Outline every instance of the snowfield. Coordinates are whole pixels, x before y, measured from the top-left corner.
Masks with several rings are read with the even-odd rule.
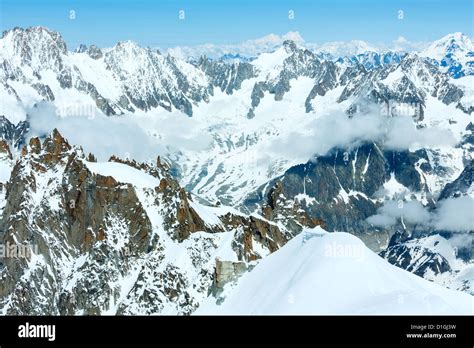
[[[464,293],[446,289],[392,265],[368,249],[361,240],[351,234],[340,232],[328,233],[319,227],[302,233],[287,243],[284,247],[265,258],[250,272],[243,275],[234,287],[230,286],[224,291],[225,301],[217,306],[215,298],[209,297],[194,314],[203,314],[353,314],[357,315],[374,314],[428,314],[474,314],[474,297]]]
[[[92,173],[97,174],[104,176],[111,176],[119,182],[132,184],[134,186],[141,188],[153,188],[160,185],[160,181],[159,179],[132,167],[126,164],[111,162],[94,162],[84,161],[87,167]]]

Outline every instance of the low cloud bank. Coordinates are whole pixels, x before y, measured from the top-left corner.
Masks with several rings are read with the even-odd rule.
[[[393,226],[399,221],[411,224],[422,224],[436,230],[442,230],[454,232],[465,232],[474,231],[474,198],[470,196],[463,196],[455,198],[451,198],[440,201],[437,207],[431,212],[420,203],[416,201],[404,202],[388,201],[382,207],[378,209],[377,214],[369,217],[366,222],[378,227],[387,228]]]
[[[428,147],[454,146],[457,142],[452,132],[446,129],[433,127],[425,128],[417,128],[411,117],[403,116],[391,117],[378,114],[374,111],[366,114],[358,114],[351,118],[344,113],[336,113],[324,116],[315,120],[309,124],[304,134],[300,133],[291,133],[287,138],[276,140],[268,146],[267,151],[271,153],[282,154],[293,157],[297,157],[304,161],[315,156],[324,156],[333,148],[351,149],[365,142],[379,142],[387,149],[399,150],[416,149]]]
[[[186,116],[174,114],[165,120],[151,117],[142,117],[126,115],[108,117],[103,115],[79,115],[64,117],[59,116],[55,107],[49,103],[41,103],[36,107],[29,110],[30,131],[28,137],[36,136],[43,137],[47,135],[55,128],[72,144],[82,146],[85,152],[92,152],[100,161],[105,161],[112,155],[123,157],[131,157],[140,161],[144,161],[155,158],[159,155],[166,155],[175,148],[181,149],[202,150],[208,146],[212,140],[209,136],[193,132],[195,121]]]

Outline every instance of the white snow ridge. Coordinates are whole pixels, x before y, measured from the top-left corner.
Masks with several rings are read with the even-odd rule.
[[[250,272],[244,275],[233,289],[229,289],[223,304],[217,305],[214,298],[210,298],[194,313],[201,314],[384,314],[473,314],[474,304],[473,297],[467,294],[447,289],[425,280],[390,264],[371,251],[356,237],[350,234],[341,232],[328,233],[319,227],[305,231],[290,241],[282,248],[264,259]]]

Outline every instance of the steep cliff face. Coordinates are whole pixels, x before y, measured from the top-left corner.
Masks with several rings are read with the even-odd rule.
[[[450,198],[458,197],[464,195],[473,194],[474,189],[473,185],[474,179],[474,160],[470,160],[466,165],[463,171],[456,180],[446,185],[439,196],[439,200]]]
[[[455,236],[447,234],[442,235],[438,234],[433,234],[428,236],[416,238],[407,238],[403,241],[395,242],[391,244],[388,248],[379,254],[392,264],[396,266],[411,272],[423,278],[434,282],[449,288],[474,294],[474,277],[472,276],[474,249],[474,241],[471,234],[462,234]]]
[[[167,165],[159,160],[146,164],[112,157],[109,162],[96,162],[93,155],[85,156],[80,148],[70,146],[58,131],[55,131],[42,142],[37,138],[32,138],[15,164],[6,188],[5,201],[0,227],[0,236],[4,245],[24,246],[28,253],[4,258],[0,269],[2,282],[0,298],[4,314],[104,314],[171,313],[188,314],[196,308],[216,281],[216,260],[246,263],[260,258],[282,246],[287,240],[280,226],[259,216],[247,216],[226,207],[207,207],[193,201],[190,197],[169,174]],[[1,148],[9,158],[8,148],[5,144]]]
[[[404,200],[409,196],[429,204],[433,199],[433,193],[426,183],[426,176],[432,174],[433,170],[428,159],[428,154],[423,150],[413,152],[384,150],[380,145],[369,143],[350,150],[335,150],[331,155],[317,157],[312,161],[292,167],[281,176],[275,179],[266,187],[266,196],[252,195],[245,201],[248,206],[272,206],[274,220],[284,219],[294,226],[299,220],[301,225],[311,227],[314,221],[324,221],[324,227],[330,231],[346,231],[355,234],[375,250],[379,251],[387,246],[391,236],[397,228],[382,230],[369,224],[366,219],[375,214],[385,200]]]
[[[427,222],[425,228],[417,229],[410,225],[398,230],[392,237],[388,247],[379,254],[389,262],[399,267],[414,273],[424,278],[454,289],[474,294],[474,277],[472,272],[474,256],[474,227],[472,217],[472,212],[474,208],[473,198],[474,192],[474,175],[472,160],[466,164],[465,168],[455,180],[445,185],[435,203],[431,212],[434,216],[434,220],[439,219],[439,215],[446,216],[442,212],[443,208],[462,201],[464,205],[455,205],[455,209],[464,210],[468,223],[460,230],[447,229],[445,225],[441,226]],[[457,218],[462,218],[462,214]]]
[[[11,122],[4,116],[0,116],[0,138],[9,145],[12,149],[18,149],[23,146],[25,141],[25,137],[29,130],[29,126],[28,122],[24,121],[18,122],[20,123],[15,124]]]

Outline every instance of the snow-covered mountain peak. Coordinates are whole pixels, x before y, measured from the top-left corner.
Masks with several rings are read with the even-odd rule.
[[[119,69],[123,71],[128,71],[132,73],[137,73],[140,71],[145,71],[149,68],[153,72],[152,66],[155,58],[158,58],[157,54],[141,47],[133,41],[122,41],[117,43],[114,47],[105,54],[105,61],[111,69]]]
[[[147,49],[143,48],[135,42],[131,40],[127,40],[123,41],[120,41],[112,48],[112,52],[114,50],[116,51],[125,53],[130,54],[142,53],[147,51]]]
[[[466,35],[457,31],[456,33],[449,34],[434,42],[425,50],[420,53],[420,56],[427,57],[437,60],[444,71],[448,72],[452,77],[457,78],[468,75],[474,74],[474,45],[471,39]]]
[[[38,44],[42,43],[43,41],[47,41],[50,43],[56,43],[64,49],[63,53],[67,51],[66,45],[60,33],[43,26],[33,26],[25,28],[17,27],[12,29],[4,31],[2,34],[2,39],[10,39],[18,43],[22,40],[31,44],[35,43]]]
[[[251,64],[255,66],[260,72],[262,77],[266,77],[268,79],[275,79],[282,70],[288,70],[309,69],[314,62],[318,61],[315,55],[309,50],[299,45],[294,40],[285,40],[279,48],[270,53],[264,53],[258,56]]]
[[[422,56],[427,56],[439,60],[443,59],[445,55],[449,53],[454,54],[458,54],[460,53],[465,54],[474,50],[474,45],[470,38],[466,35],[460,32],[449,34],[438,40],[433,42],[428,48],[421,53]]]
[[[366,42],[361,40],[353,40],[348,42],[346,41],[340,41],[328,42],[323,44],[316,48],[316,51],[330,54],[333,56],[337,57],[362,54],[369,51],[377,53],[378,49],[370,45]]]
[[[0,41],[0,57],[16,65],[28,65],[34,70],[49,68],[54,70],[62,68],[61,56],[67,54],[67,46],[61,35],[57,32],[44,27],[30,27],[25,29],[17,27],[4,33]]]
[[[261,73],[265,75],[278,67],[282,65],[284,60],[292,54],[286,48],[282,46],[273,52],[269,53],[263,53],[258,56],[252,63]]]
[[[285,48],[286,52],[291,53],[295,52],[298,48],[298,46],[295,41],[291,40],[285,40],[283,43],[283,47]]]

